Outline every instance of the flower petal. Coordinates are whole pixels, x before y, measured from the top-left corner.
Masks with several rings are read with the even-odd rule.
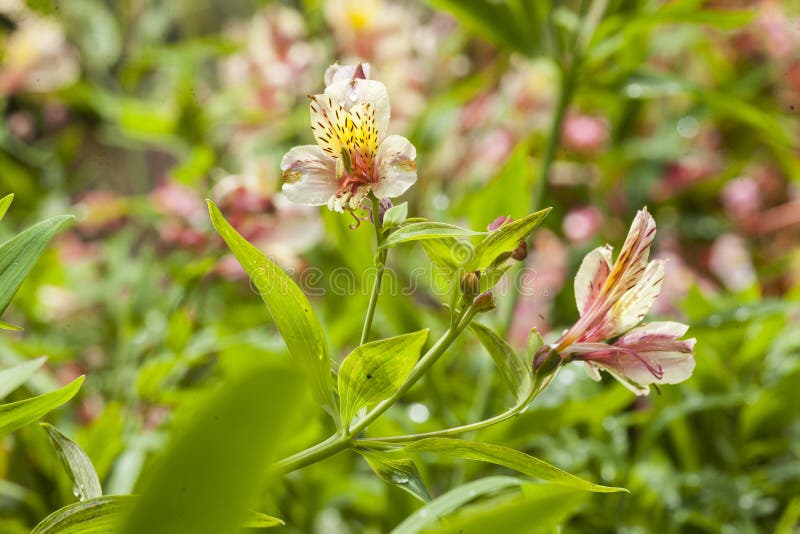
[[[370,79],[370,63],[364,63],[352,65],[340,65],[337,63],[333,63],[326,71],[324,75],[324,80],[326,87],[341,81],[349,82],[353,80],[360,64],[365,78]]]
[[[327,95],[311,95],[310,114],[312,131],[318,146],[331,157],[340,157],[343,146],[343,140],[348,139],[354,129],[354,124],[348,112],[340,105],[335,102]]]
[[[625,332],[636,326],[649,312],[660,292],[663,282],[665,267],[665,260],[654,260],[648,264],[643,275],[635,286],[624,293],[612,306],[606,317],[605,324],[603,328],[603,336],[607,339]]]
[[[372,189],[377,198],[393,198],[401,195],[416,182],[417,176],[415,160],[416,154],[416,149],[406,138],[398,135],[392,135],[385,138],[378,148],[376,158],[376,164],[378,175],[378,181]]]
[[[664,341],[677,339],[683,336],[688,330],[688,325],[682,323],[670,321],[657,321],[640,326],[631,330],[618,340],[617,344],[628,346],[638,345],[640,343],[655,340]]]
[[[292,148],[283,158],[281,164],[284,182],[282,190],[288,199],[295,203],[307,205],[322,205],[328,203],[329,199],[337,192],[339,186],[336,174],[336,159],[325,154],[321,148],[315,145],[305,145]]]
[[[607,245],[606,246],[597,248],[588,253],[584,258],[578,271],[574,283],[574,291],[579,314],[583,315],[592,304],[600,292],[611,270],[612,265],[611,260],[611,247]]]
[[[375,108],[375,119],[379,140],[384,138],[388,129],[390,114],[390,107],[388,91],[384,84],[374,80],[362,79],[336,81],[325,88],[325,95],[345,110],[349,110],[357,104],[369,103]]]
[[[655,236],[656,224],[646,208],[637,213],[618,257],[607,279],[603,295],[610,301],[615,301],[624,293],[638,284],[647,266],[649,255],[649,249]]]

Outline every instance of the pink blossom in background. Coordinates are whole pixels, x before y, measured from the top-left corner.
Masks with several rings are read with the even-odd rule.
[[[578,151],[584,151],[589,152],[599,150],[606,142],[608,138],[608,127],[605,121],[599,118],[588,115],[575,113],[571,113],[565,118],[562,130],[562,140],[566,147]]]
[[[742,290],[752,285],[756,280],[755,270],[746,241],[740,236],[729,233],[717,238],[712,245],[709,258],[709,268],[725,287],[731,290]]]
[[[587,242],[595,236],[602,223],[602,215],[596,208],[589,206],[584,206],[571,209],[564,218],[562,224],[562,228],[565,235],[570,241],[579,244]]]
[[[731,181],[724,187],[721,195],[723,204],[729,217],[734,220],[748,217],[758,212],[761,207],[761,191],[757,180],[748,176],[741,176]]]
[[[531,328],[536,327],[540,333],[548,333],[551,327],[548,320],[553,300],[566,283],[569,261],[567,247],[556,235],[545,229],[539,229],[534,234],[524,273],[519,279],[522,286],[516,305],[509,330],[509,339],[515,346],[524,347]]]

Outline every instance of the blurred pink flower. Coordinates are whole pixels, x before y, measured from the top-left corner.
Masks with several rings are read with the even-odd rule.
[[[550,329],[548,318],[553,299],[565,284],[569,258],[567,248],[561,240],[549,230],[541,229],[534,234],[531,250],[526,262],[526,266],[520,279],[521,287],[509,331],[509,339],[517,346],[524,346],[532,326],[542,333],[547,333]]]
[[[565,118],[562,130],[562,139],[565,146],[574,150],[590,152],[600,149],[606,143],[608,136],[608,128],[604,120],[599,118],[583,114],[571,113]]]
[[[235,41],[242,44],[241,52],[229,56],[220,65],[220,76],[223,86],[235,94],[238,106],[265,110],[273,114],[285,114],[298,97],[309,93],[312,89],[313,79],[310,74],[321,64],[322,49],[307,39],[305,24],[302,14],[288,7],[272,5],[266,8],[245,23],[241,23],[231,27],[227,32]]]
[[[728,233],[718,237],[712,245],[709,258],[709,268],[722,282],[724,286],[731,290],[742,290],[755,283],[756,279],[755,271],[746,241],[738,235]]]
[[[599,229],[602,222],[602,216],[598,210],[590,205],[578,208],[574,208],[569,211],[564,218],[562,225],[565,236],[570,240],[576,243],[584,243],[592,239]]]
[[[765,40],[765,47],[770,56],[776,59],[784,59],[791,55],[797,48],[800,38],[800,32],[796,27],[796,21],[792,21],[784,11],[780,3],[770,0],[760,2],[759,6],[758,23],[760,27],[760,33]]]
[[[169,178],[165,182],[155,188],[150,194],[150,198],[155,208],[164,214],[192,221],[205,220],[206,214],[206,206],[196,191]]]
[[[750,216],[759,211],[761,204],[761,191],[757,182],[754,178],[747,176],[742,176],[731,181],[722,189],[722,202],[728,214],[733,220],[740,219]]]

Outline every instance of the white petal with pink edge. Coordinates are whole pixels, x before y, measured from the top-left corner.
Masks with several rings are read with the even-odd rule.
[[[376,161],[378,180],[376,184],[372,186],[373,193],[379,198],[395,198],[406,192],[417,181],[416,163],[415,165],[416,150],[409,140],[399,135],[390,135],[380,145],[377,152]]]
[[[325,154],[320,147],[313,145],[303,145],[291,149],[283,158],[281,162],[284,183],[281,189],[287,198],[293,202],[306,205],[322,205],[327,204],[330,198],[335,195],[339,186],[336,176],[336,159]]]

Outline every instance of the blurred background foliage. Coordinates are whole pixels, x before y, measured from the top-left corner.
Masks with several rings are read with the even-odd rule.
[[[628,494],[561,495],[565,532],[796,532],[800,513],[800,239],[800,127],[800,7],[795,2],[691,0],[458,1],[344,0],[291,2],[122,0],[0,0],[0,192],[17,194],[0,230],[4,238],[45,217],[72,212],[78,222],[58,235],[3,318],[26,329],[0,336],[0,366],[46,355],[49,363],[10,400],[48,391],[86,373],[86,383],[74,401],[48,417],[82,446],[95,464],[106,494],[133,492],[181,408],[221,378],[260,362],[285,362],[286,349],[241,270],[211,229],[202,199],[213,198],[238,230],[301,281],[326,326],[334,354],[341,358],[357,344],[371,280],[360,277],[373,261],[371,228],[348,229],[349,218],[291,205],[279,194],[279,157],[292,145],[310,142],[306,95],[321,91],[323,71],[332,62],[368,61],[392,97],[393,131],[408,135],[418,149],[419,183],[408,194],[412,214],[482,229],[499,215],[522,216],[537,206],[555,208],[532,240],[526,264],[537,276],[507,280],[497,311],[485,320],[520,347],[533,325],[552,339],[576,317],[570,282],[584,253],[605,242],[620,244],[636,209],[647,204],[659,225],[656,255],[670,260],[655,316],[687,321],[698,341],[693,379],[639,399],[613,381],[591,382],[577,366],[565,367],[549,390],[522,416],[481,432],[479,439],[518,448],[600,483],[628,487]],[[347,453],[289,475],[264,496],[260,507],[286,521],[285,532],[388,532],[420,506],[412,497],[380,481],[358,455]],[[466,334],[423,381],[368,431],[375,436],[431,430],[484,418],[510,406],[510,397],[476,339]],[[0,444],[0,532],[25,532],[51,511],[74,501],[69,482],[40,427],[27,426]],[[446,325],[433,284],[413,269],[428,262],[418,246],[389,256],[396,291],[383,294],[374,327],[377,337]],[[433,457],[418,465],[433,496],[482,476],[504,473],[498,468]],[[542,511],[519,505],[519,491],[504,491],[461,512],[475,516],[499,506],[523,525]],[[328,421],[319,413],[280,443],[284,455],[328,436]],[[514,298],[514,282],[525,292]]]

